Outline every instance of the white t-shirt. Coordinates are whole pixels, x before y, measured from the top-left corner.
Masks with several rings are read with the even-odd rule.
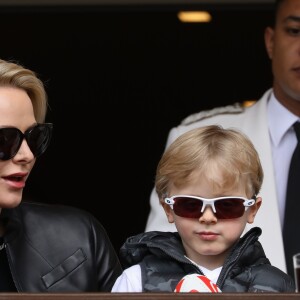
[[[134,265],[124,270],[122,274],[118,277],[111,291],[112,292],[142,292],[142,288],[141,271],[140,265]],[[220,267],[214,270],[209,270],[201,266],[199,266],[204,275],[209,278],[212,282],[216,283],[217,280],[221,271],[222,267]]]
[[[142,292],[142,288],[141,271],[140,265],[134,265],[124,270],[122,274],[118,277],[111,291],[112,292]]]

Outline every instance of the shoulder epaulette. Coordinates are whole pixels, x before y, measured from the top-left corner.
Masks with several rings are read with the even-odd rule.
[[[221,114],[235,114],[240,113],[244,111],[244,108],[242,104],[237,102],[231,105],[230,105],[219,107],[214,108],[210,110],[206,110],[195,113],[185,118],[181,123],[181,125],[188,125],[195,122]]]

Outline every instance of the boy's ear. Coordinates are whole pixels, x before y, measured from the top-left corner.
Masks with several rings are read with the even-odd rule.
[[[165,212],[169,223],[174,223],[174,213],[172,209],[169,205],[165,203],[161,203],[162,206]]]
[[[247,220],[248,223],[251,224],[253,223],[256,215],[262,203],[262,199],[261,197],[257,197],[256,200],[255,204],[247,209],[249,210]]]

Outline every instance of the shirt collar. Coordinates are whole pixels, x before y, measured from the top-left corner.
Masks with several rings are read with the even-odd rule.
[[[275,97],[274,93],[272,91],[268,104],[267,112],[268,116],[269,134],[270,132],[271,139],[274,146],[278,146],[284,136],[291,127],[299,118],[282,105]]]

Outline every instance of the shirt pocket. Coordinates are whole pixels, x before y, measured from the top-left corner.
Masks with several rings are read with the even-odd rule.
[[[70,273],[80,266],[87,258],[82,249],[78,249],[77,251],[66,259],[60,264],[53,269],[48,273],[41,277],[47,289],[51,287],[54,284],[65,277]]]

